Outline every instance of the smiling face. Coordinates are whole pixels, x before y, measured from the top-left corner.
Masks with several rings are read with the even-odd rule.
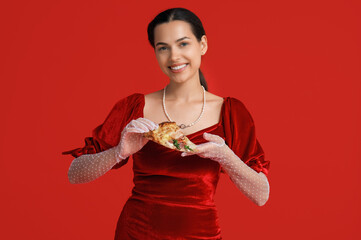
[[[154,30],[154,36],[155,52],[158,63],[162,71],[174,82],[181,83],[191,79],[199,81],[199,70],[201,63],[201,55],[205,53],[207,49],[207,40],[205,34],[199,43],[191,29],[190,24],[184,21],[175,20],[168,23],[163,23],[156,26]]]

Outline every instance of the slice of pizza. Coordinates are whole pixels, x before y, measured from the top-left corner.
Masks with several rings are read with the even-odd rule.
[[[159,124],[158,123],[159,127],[157,129],[144,133],[143,136],[157,143],[169,148],[183,152],[191,152],[195,151],[196,147],[196,145],[189,140],[184,134],[179,127],[175,122],[163,122]]]

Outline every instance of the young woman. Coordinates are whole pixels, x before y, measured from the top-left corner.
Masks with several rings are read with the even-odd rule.
[[[263,151],[256,137],[253,119],[243,103],[236,98],[216,96],[208,91],[206,82],[200,70],[201,59],[207,50],[207,38],[201,22],[195,14],[183,8],[172,8],[159,14],[148,24],[148,39],[155,52],[160,68],[170,81],[163,89],[146,95],[138,93],[133,94],[118,101],[102,124],[93,130],[93,136],[85,138],[86,146],[62,153],[76,157],[70,166],[68,174],[70,182],[74,184],[93,181],[111,169],[117,169],[128,162],[129,156],[133,155],[134,186],[132,193],[125,205],[119,218],[114,239],[222,239],[216,206],[213,199],[221,172],[226,173],[232,181],[251,201],[260,206],[264,205],[268,199],[270,189],[267,177],[270,162],[265,160]],[[155,129],[163,121],[175,121],[190,140],[198,145],[196,154],[182,153],[165,147],[142,137],[142,133]]]

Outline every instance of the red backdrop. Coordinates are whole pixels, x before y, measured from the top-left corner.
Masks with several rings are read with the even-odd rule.
[[[1,239],[113,239],[116,222],[133,186],[132,160],[120,169],[110,171],[102,177],[88,184],[70,185],[66,174],[73,157],[60,155],[62,151],[84,146],[84,140],[96,126],[102,123],[116,101],[135,92],[147,93],[162,89],[168,80],[158,67],[152,48],[147,41],[146,26],[157,13],[171,7],[185,7],[195,12],[202,20],[209,40],[209,49],[203,60],[201,68],[209,84],[211,92],[221,96],[232,96],[241,100],[250,111],[255,121],[258,138],[271,164],[269,179],[271,188],[269,201],[262,207],[256,206],[239,191],[226,175],[222,175],[217,190],[216,197],[223,237],[227,240],[254,239],[360,239],[359,225],[361,221],[360,161],[361,131],[361,33],[360,0],[318,0],[290,1],[286,0],[200,1],[91,1],[2,1],[0,8],[1,35],[0,96],[2,130],[0,135]]]

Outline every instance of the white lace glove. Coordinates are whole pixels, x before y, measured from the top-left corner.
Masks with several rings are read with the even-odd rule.
[[[268,180],[266,175],[262,172],[258,173],[241,160],[225,143],[225,141],[219,136],[207,133],[204,133],[203,136],[208,142],[201,144],[197,145],[196,151],[193,154],[192,152],[182,153],[182,157],[191,155],[196,154],[204,158],[208,158],[212,160],[217,161],[229,176],[232,181],[242,193],[246,195],[250,200],[259,206],[263,206],[267,201],[269,197],[270,188]]]
[[[68,175],[69,180],[71,184],[87,183],[96,179],[108,172],[113,166],[141,149],[149,140],[143,137],[142,133],[153,130],[159,126],[148,119],[142,118],[130,121],[123,130],[121,134],[120,140],[118,145],[101,152],[93,154],[84,154],[74,159],[69,168]]]

